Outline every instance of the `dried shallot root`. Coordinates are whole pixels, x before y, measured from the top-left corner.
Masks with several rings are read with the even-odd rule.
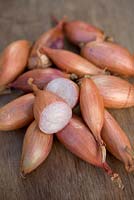
[[[54,93],[58,96],[65,100],[72,109],[76,104],[77,104],[79,96],[79,88],[77,84],[70,80],[66,78],[57,78],[49,82],[45,88],[44,89]]]
[[[106,152],[105,145],[103,141],[101,136],[101,132],[104,121],[104,104],[103,99],[98,90],[95,84],[91,79],[87,78],[83,78],[80,82],[80,109],[84,120],[89,128],[92,132],[97,142],[100,146],[102,151],[102,162],[105,162],[106,158]]]
[[[74,20],[72,21],[65,21],[63,26],[65,35],[69,41],[78,46],[81,47],[85,44],[89,42],[96,41],[103,41],[105,37],[103,31],[96,27],[90,24],[84,22],[82,21]]]
[[[34,69],[26,72],[21,75],[13,82],[9,84],[8,85],[9,88],[19,89],[25,92],[31,92],[32,90],[28,83],[28,79],[32,77],[34,79],[34,83],[38,86],[39,89],[43,89],[50,81],[56,78],[64,77],[65,78],[72,78],[72,75],[67,74],[57,69],[51,68],[47,68],[45,69]]]
[[[8,45],[3,51],[0,56],[0,93],[2,94],[3,92],[6,88],[7,84],[8,84],[13,81],[18,77],[17,76],[21,74],[25,68],[27,63],[29,54],[31,47],[31,45],[29,41],[25,40],[18,40]]]
[[[34,170],[45,161],[49,154],[51,150],[53,142],[53,135],[49,135],[44,133],[40,131],[36,122],[37,121],[33,121],[28,128],[24,137],[23,147],[22,151],[21,162],[21,166],[20,168],[22,177],[25,177],[26,174],[30,173]]]
[[[40,47],[46,47],[44,46],[56,49],[62,49],[64,46],[64,40],[63,27],[64,19],[57,24],[57,26],[51,29],[47,32],[43,33],[35,43],[33,46],[32,51],[31,51],[28,63],[28,68],[30,69],[41,68],[45,68],[51,66],[52,64],[48,57],[44,54],[41,54],[39,51]]]
[[[57,132],[64,128],[68,123],[70,120],[72,116],[72,110],[70,107],[64,100],[53,93],[49,91],[45,90],[40,90],[34,83],[33,85],[33,80],[31,77],[28,81],[29,84],[33,90],[35,95],[35,99],[33,108],[35,120],[36,120],[41,131],[47,134],[52,134]]]
[[[108,69],[109,71],[117,73],[121,75],[128,76],[134,76],[134,60],[132,56],[127,49],[117,44],[109,42],[103,41],[97,42],[99,41],[94,41],[96,42],[91,42],[85,45],[81,50],[81,55],[88,60],[93,63],[97,66],[103,69]]]
[[[102,137],[105,143],[107,148],[115,157],[123,162],[125,166],[125,169],[129,172],[130,172],[134,171],[134,152],[132,149],[131,145],[127,136],[123,130],[121,128],[117,122],[108,111],[105,110],[104,121],[104,123],[102,131]]]
[[[40,51],[42,54],[46,54],[52,61],[57,67],[64,71],[68,73],[73,73],[81,77],[82,76],[84,76],[86,74],[93,75],[100,74],[104,74],[104,70],[98,68],[93,64],[88,61],[80,56],[76,54],[66,50],[53,49],[45,47],[44,47],[40,49]]]
[[[33,105],[35,97],[32,93],[29,93],[29,94],[19,97],[16,99],[7,104],[1,108],[0,109],[0,130],[5,131],[9,131],[18,129],[23,127],[29,124],[33,119],[34,118],[33,113]]]
[[[124,187],[122,183],[121,179],[118,174],[114,173],[107,163],[106,162],[102,163],[102,155],[100,147],[97,144],[93,136],[86,125],[85,125],[81,119],[75,116],[73,116],[69,123],[64,129],[57,133],[56,134],[57,137],[62,144],[64,144],[65,147],[74,154],[83,160],[95,166],[102,168],[111,178],[111,180],[115,182],[119,187],[119,188],[123,189]]]
[[[100,94],[103,96],[104,102],[104,106],[108,108],[126,108],[134,106],[134,86],[130,83],[127,81],[115,76],[107,75],[95,75],[97,76],[92,76],[91,78],[94,82],[99,90]]]

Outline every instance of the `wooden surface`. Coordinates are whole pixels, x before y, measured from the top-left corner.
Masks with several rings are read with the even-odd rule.
[[[35,171],[24,180],[21,179],[19,173],[19,165],[25,128],[20,130],[9,132],[0,132],[0,200],[72,200],[101,200],[105,199],[110,200],[112,199],[117,200],[129,200],[134,199],[134,174],[127,175],[122,164],[110,155],[108,155],[108,160],[115,171],[119,172],[125,185],[125,190],[121,191],[116,188],[102,170],[92,166],[77,158],[70,153],[55,139],[52,151],[47,160]],[[134,52],[134,18],[133,14],[134,10],[134,0],[117,0],[113,1],[109,0],[79,0],[75,1],[71,0],[21,0],[0,0],[0,50],[2,50],[6,45],[12,41],[25,38],[30,40],[34,40],[43,32],[49,29],[51,26],[50,14],[53,14],[60,18],[64,15],[66,15],[71,19],[79,19],[84,20],[102,28],[109,35],[114,37],[116,41],[117,41],[126,47],[132,52]],[[134,143],[134,108],[111,111],[128,135],[133,145]],[[19,92],[14,94],[0,97],[0,106],[1,106],[18,96]]]

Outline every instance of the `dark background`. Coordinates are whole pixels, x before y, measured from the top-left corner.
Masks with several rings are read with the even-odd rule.
[[[114,199],[125,199],[129,200],[134,199],[134,174],[129,175],[126,173],[122,164],[110,155],[108,155],[108,160],[115,171],[119,172],[125,185],[125,190],[121,191],[115,187],[101,169],[91,166],[77,158],[70,153],[55,139],[52,151],[47,160],[35,171],[24,180],[21,179],[19,173],[19,165],[22,145],[25,129],[9,132],[0,132],[0,200],[50,200],[94,200],[105,199],[109,200]],[[63,15],[67,15],[71,19],[79,19],[93,24],[105,30],[105,32],[121,44],[129,49],[133,54],[134,50],[134,18],[133,14],[134,10],[134,0],[118,0],[114,1],[108,0],[78,0],[76,1],[70,0],[2,0],[0,2],[0,51],[9,43],[18,39],[26,39],[34,41],[38,36],[51,27],[51,22],[50,15],[54,14],[60,19]],[[124,109],[117,111],[116,110],[112,111],[113,114],[128,135],[133,145],[134,143],[134,108],[129,109]],[[19,95],[19,93],[14,93],[14,94],[0,97],[0,106],[4,105],[7,102]]]

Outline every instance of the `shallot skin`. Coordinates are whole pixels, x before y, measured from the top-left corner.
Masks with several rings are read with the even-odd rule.
[[[73,20],[75,21],[64,22],[64,29],[65,35],[68,39],[69,40],[74,44],[79,46],[83,46],[82,45],[92,41],[96,41],[97,39],[97,41],[104,40],[104,33],[99,29],[94,26],[89,24],[82,21]]]
[[[134,106],[134,86],[130,83],[127,81],[115,76],[107,75],[95,75],[97,76],[92,76],[91,78],[94,82],[99,90],[99,91],[102,96],[104,100],[104,106],[108,108],[127,108],[133,106]]]
[[[7,46],[1,54],[0,57],[0,87],[1,89],[4,85],[5,86],[15,79],[16,77],[22,73],[26,66],[28,60],[29,52],[30,54],[31,45],[29,41],[25,40],[19,40],[17,41],[16,41]]]
[[[38,87],[38,88],[43,89],[45,86],[46,85],[52,80],[56,78],[62,77],[69,78],[70,75],[63,72],[57,69],[49,68],[45,68],[47,69],[34,69],[26,72],[21,75],[13,82],[8,85],[8,87],[22,90],[25,92],[31,92],[32,90],[28,83],[28,79],[32,77],[33,78],[35,83]]]
[[[80,88],[80,107],[83,118],[86,123],[92,132],[96,139],[99,144],[102,145],[103,143],[102,139],[101,138],[101,130],[103,125],[104,119],[104,106],[103,99],[98,90],[95,84],[91,79],[87,78],[83,78],[81,81]]]
[[[21,162],[21,173],[24,175],[30,173],[38,167],[41,163],[45,161],[49,154],[52,148],[53,140],[53,135],[47,135],[40,131],[40,129],[39,129],[36,121],[33,121],[28,128],[24,137],[23,147],[22,151]]]
[[[44,46],[56,49],[62,49],[64,46],[64,42],[63,25],[63,21],[62,21],[58,23],[57,26],[42,34],[37,40],[33,46],[32,51],[31,51],[29,60],[28,65],[29,69],[38,68],[45,68],[51,65],[51,62],[45,57],[40,57],[38,50],[42,47]]]
[[[105,110],[104,124],[103,126],[102,133],[102,137],[105,143],[107,148],[115,157],[123,162],[124,162],[126,170],[129,172],[134,171],[134,159],[129,153],[127,150],[132,151],[132,147],[131,146],[128,138],[124,131],[121,128],[117,122],[108,111]]]
[[[34,117],[33,116],[33,105],[35,97],[34,96],[32,93],[29,93],[29,94],[19,97],[16,99],[7,104],[1,108],[0,109],[0,130],[5,131],[9,131],[18,129],[23,127],[27,125],[32,121]]]
[[[97,66],[103,69],[107,69],[113,72],[126,76],[134,76],[134,60],[132,56],[126,48],[122,47],[117,44],[110,42],[103,41],[99,42],[95,42],[97,41],[86,44],[81,51],[81,55],[88,60],[93,63]]]
[[[66,148],[79,157],[83,160],[93,165],[104,168],[103,167],[103,165],[101,161],[102,160],[101,156],[101,152],[95,140],[90,131],[81,119],[82,118],[76,117],[78,116],[73,116],[67,126],[59,132],[55,134],[59,140]]]
[[[52,49],[44,47],[42,48],[41,48],[40,52],[47,55],[57,67],[64,71],[68,73],[73,73],[81,77],[82,76],[86,74],[93,75],[99,74],[103,74],[104,72],[104,71],[98,68],[93,64],[87,61],[87,60],[76,54],[66,50]]]
[[[123,189],[124,187],[120,178],[118,174],[115,174],[106,162],[102,163],[102,154],[101,150],[97,144],[93,136],[88,128],[84,123],[81,118],[79,118],[75,116],[74,115],[68,124],[64,129],[57,133],[56,134],[56,135],[59,140],[67,149],[80,158],[88,163],[104,169],[106,173],[110,176],[111,176],[112,181],[114,181],[117,185],[118,183],[119,188]]]
[[[77,104],[79,96],[79,88],[77,84],[70,80],[66,78],[57,78],[49,82],[45,88],[43,88],[54,93],[58,96],[64,99],[70,106],[72,108]]]

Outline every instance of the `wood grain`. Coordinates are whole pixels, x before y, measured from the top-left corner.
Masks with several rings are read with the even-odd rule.
[[[26,180],[21,179],[19,173],[19,165],[24,134],[26,129],[25,128],[20,130],[9,132],[0,132],[0,200],[45,200],[101,200],[99,199],[108,200],[120,200],[133,199],[134,189],[134,175],[132,174],[128,175],[125,171],[122,164],[109,154],[107,159],[115,171],[119,172],[125,185],[125,190],[123,191],[118,190],[111,182],[101,169],[98,169],[82,161],[71,154],[55,139],[52,151],[46,162],[41,165],[35,172],[28,176]],[[134,4],[134,0],[115,0],[117,1],[105,0],[87,0],[83,1],[79,0],[75,1],[69,0],[66,1],[62,0],[43,0],[1,0],[0,5],[0,51],[10,42],[19,39],[28,39],[33,41],[43,32],[49,29],[51,26],[50,14],[54,14],[59,18],[66,14],[70,19],[80,19],[93,24],[105,30],[106,33],[134,53],[134,20],[133,16]],[[128,135],[133,145],[134,143],[134,108],[129,109],[115,110],[111,111]],[[14,92],[12,95],[0,96],[0,106],[1,106],[20,95],[20,93]],[[72,49],[71,45],[67,44],[66,47]],[[78,50],[73,47],[74,52]]]

